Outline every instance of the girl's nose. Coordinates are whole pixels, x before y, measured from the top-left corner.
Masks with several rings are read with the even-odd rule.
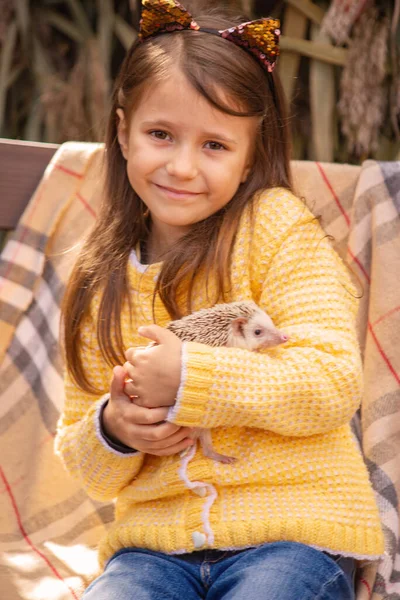
[[[197,175],[198,171],[196,160],[195,153],[190,151],[187,147],[182,147],[181,149],[176,149],[170,156],[167,162],[166,167],[167,172],[169,175],[178,179],[192,179]]]

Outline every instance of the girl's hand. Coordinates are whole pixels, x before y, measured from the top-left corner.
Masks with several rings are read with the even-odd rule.
[[[168,408],[164,407],[148,408],[139,406],[131,401],[124,391],[125,381],[127,374],[123,367],[118,366],[113,369],[113,377],[110,388],[110,399],[103,412],[103,425],[106,435],[117,442],[121,442],[130,447],[139,451],[159,456],[173,455],[182,451],[194,443],[188,437],[192,429],[165,422],[167,416]]]
[[[181,378],[181,352],[182,342],[174,333],[156,325],[138,328],[139,334],[153,341],[158,345],[140,348],[129,348],[125,354],[127,362],[123,365],[130,379],[125,386],[125,392],[134,399],[135,404],[148,408],[174,406]]]

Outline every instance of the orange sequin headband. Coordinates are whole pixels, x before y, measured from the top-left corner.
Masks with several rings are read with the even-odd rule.
[[[158,34],[182,30],[198,30],[217,35],[230,41],[241,47],[250,53],[271,73],[274,69],[279,52],[279,46],[280,24],[279,20],[271,18],[264,18],[249,22],[224,30],[211,29],[200,27],[193,19],[190,13],[178,2],[174,0],[142,0],[142,10],[140,23],[139,40],[142,41]]]

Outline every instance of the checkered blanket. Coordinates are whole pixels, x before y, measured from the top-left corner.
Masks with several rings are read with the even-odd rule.
[[[61,146],[49,165],[16,230],[3,250],[0,263],[0,587],[2,600],[76,600],[97,571],[96,544],[113,518],[113,506],[92,501],[66,473],[52,451],[57,420],[63,405],[62,362],[58,348],[59,306],[66,280],[82,239],[93,224],[101,196],[101,177],[103,146],[94,144],[68,143]],[[371,565],[360,570],[357,600],[400,599],[400,564],[398,495],[400,491],[400,355],[395,344],[395,333],[400,331],[400,294],[397,282],[400,270],[400,163],[378,163],[368,160],[362,167],[304,162],[293,162],[296,190],[321,221],[339,253],[347,257],[362,292],[359,328],[365,368],[365,389],[360,430],[364,452],[380,508],[387,546],[385,557],[378,567]]]

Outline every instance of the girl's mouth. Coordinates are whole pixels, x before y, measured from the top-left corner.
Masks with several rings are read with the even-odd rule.
[[[187,197],[189,196],[194,197],[200,194],[198,193],[200,192],[195,192],[187,190],[182,189],[178,189],[166,186],[163,186],[158,184],[154,184],[155,186],[163,192],[172,197]]]

